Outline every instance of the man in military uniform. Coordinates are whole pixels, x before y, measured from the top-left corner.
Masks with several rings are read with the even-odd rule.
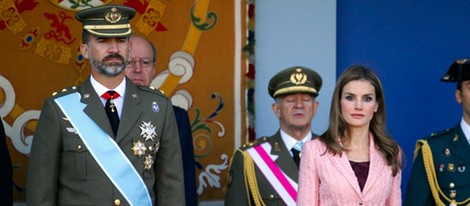
[[[185,196],[186,202],[186,206],[195,206],[198,204],[197,197],[196,184],[195,161],[191,127],[188,114],[186,110],[177,106],[173,106],[175,117],[177,122],[178,130],[182,153],[182,158],[184,174]],[[131,59],[125,70],[126,75],[134,84],[139,85],[149,86],[152,80],[155,76],[156,54],[156,49],[153,43],[141,36],[133,35],[130,39],[130,41],[133,46],[130,57]]]
[[[271,108],[279,120],[280,128],[273,136],[258,139],[255,143],[244,146],[236,150],[231,162],[229,173],[229,181],[225,196],[225,206],[254,205],[295,205],[297,196],[298,166],[300,159],[300,150],[304,143],[317,136],[311,132],[311,122],[319,105],[316,98],[322,85],[322,79],[318,73],[306,67],[297,66],[284,69],[271,78],[268,88],[269,93],[275,100]]]
[[[76,14],[76,18],[83,23],[83,43],[80,47],[81,54],[89,60],[92,68],[90,77],[81,85],[70,87],[46,99],[39,120],[32,144],[27,182],[27,206],[44,205],[137,205],[141,206],[160,205],[184,205],[183,174],[179,141],[175,118],[171,103],[167,97],[156,90],[146,87],[138,87],[125,77],[124,70],[128,61],[130,48],[129,37],[132,33],[129,21],[136,14],[134,9],[119,5],[109,5],[82,10]],[[155,194],[153,188],[155,184],[159,192]]]
[[[410,177],[408,181],[405,197],[405,205],[470,205],[470,170],[466,170],[466,166],[470,164],[470,59],[459,59],[453,63],[441,81],[446,82],[456,82],[457,84],[455,95],[457,102],[462,105],[463,112],[463,116],[460,122],[455,128],[432,134],[424,139],[417,141],[412,169]]]

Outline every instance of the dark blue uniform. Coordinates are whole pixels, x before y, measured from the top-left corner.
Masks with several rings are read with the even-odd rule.
[[[422,151],[427,149],[418,141],[411,174],[409,179],[405,196],[405,205],[414,205],[421,206],[436,205],[436,202],[446,205],[453,203],[456,205],[466,205],[470,204],[470,168],[466,168],[470,166],[470,145],[467,139],[463,133],[459,123],[455,128],[446,130],[438,133],[434,133],[424,139],[427,143],[431,151],[428,156]],[[428,168],[426,168],[425,161],[429,161]]]

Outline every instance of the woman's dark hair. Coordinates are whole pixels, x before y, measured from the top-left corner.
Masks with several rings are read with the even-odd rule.
[[[389,166],[391,166],[394,177],[402,166],[402,163],[401,159],[403,156],[401,148],[386,131],[386,111],[384,98],[384,94],[381,82],[375,73],[366,67],[358,65],[354,65],[346,69],[341,75],[337,81],[334,91],[331,104],[330,113],[329,126],[324,136],[319,139],[324,142],[327,148],[327,151],[335,155],[341,155],[346,149],[341,146],[340,142],[346,142],[350,140],[348,136],[348,126],[342,115],[341,106],[341,97],[344,86],[348,83],[355,80],[368,81],[374,86],[375,90],[376,101],[378,102],[378,108],[370,122],[369,129],[373,136],[375,144]]]

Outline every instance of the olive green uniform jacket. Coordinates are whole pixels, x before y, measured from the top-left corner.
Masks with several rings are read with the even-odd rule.
[[[54,101],[55,98],[74,92],[79,92],[81,96],[81,102],[86,105],[84,112],[101,128],[110,136],[114,137],[110,124],[99,96],[95,91],[89,78],[77,88],[71,87],[56,95],[46,99],[42,110],[34,137],[29,162],[29,170],[27,180],[27,206],[67,205],[98,205],[102,206],[111,205],[130,205],[127,201],[108,178],[97,163],[59,107]],[[120,124],[115,140],[118,145],[133,165],[142,178],[153,201],[160,206],[169,205],[184,205],[184,188],[181,152],[175,118],[172,105],[168,98],[157,91],[146,87],[136,87],[128,78],[127,81]],[[157,153],[147,151],[139,157],[132,149],[137,141],[144,142],[147,147],[160,143]],[[156,138],[146,141],[144,137],[145,133],[141,127],[146,128],[145,123],[155,126]],[[144,163],[146,155],[151,155],[154,162],[151,169],[144,169]],[[155,183],[158,191],[156,195],[152,190]]]
[[[420,206],[437,205],[432,193],[432,187],[437,192],[439,201],[448,206],[452,200],[459,202],[467,200],[464,205],[469,204],[470,192],[470,145],[463,133],[459,123],[454,129],[449,129],[445,131],[433,134],[426,139],[432,152],[433,164],[431,164],[435,173],[435,178],[428,179],[425,168],[423,154],[423,146],[419,143],[417,144],[415,156],[410,177],[409,178],[405,195],[405,205],[413,205]],[[430,179],[435,181],[444,195],[440,195],[436,186],[430,187]],[[446,195],[447,199],[443,196]]]
[[[229,181],[225,196],[225,206],[237,206],[254,205],[252,194],[248,186],[245,181],[244,166],[244,157],[243,152],[254,146],[267,142],[272,146],[270,155],[276,155],[279,157],[274,161],[282,171],[287,174],[288,177],[297,183],[298,181],[298,174],[299,170],[294,161],[290,152],[286,147],[278,131],[276,134],[268,138],[261,138],[251,145],[242,147],[236,151],[232,159],[229,174]],[[265,205],[272,206],[284,206],[285,204],[278,194],[265,177],[255,164],[255,174],[257,182],[257,189]]]

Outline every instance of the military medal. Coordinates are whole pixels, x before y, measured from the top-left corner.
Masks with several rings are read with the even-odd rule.
[[[458,167],[458,171],[461,172],[465,172],[465,165],[464,164],[460,164]]]
[[[456,190],[450,190],[449,195],[449,197],[454,199],[455,198],[457,194],[455,193],[457,193]]]
[[[156,154],[159,149],[160,143],[157,141],[154,146],[149,146],[148,149],[149,152]]]
[[[143,136],[146,142],[147,141],[149,140],[154,141],[154,139],[157,135],[155,130],[156,128],[151,122],[147,122],[149,123],[143,121],[140,127],[141,131],[141,136]]]
[[[451,156],[451,152],[449,148],[445,148],[444,153],[446,157],[447,157]]]
[[[442,172],[443,172],[445,165],[441,163],[440,165],[439,163],[439,171]]]
[[[152,121],[147,122],[143,121],[139,127],[141,130],[141,138],[142,136],[144,140],[142,143],[139,139],[137,142],[134,142],[134,147],[131,149],[134,151],[134,155],[139,156],[137,157],[145,156],[144,162],[143,162],[145,171],[146,170],[150,170],[151,169],[153,164],[154,164],[154,160],[152,154],[154,154],[158,151],[160,144],[158,140],[155,140],[155,137],[157,137],[156,128],[151,122]],[[156,141],[155,143],[147,147],[144,143],[149,140],[152,141]]]
[[[153,102],[152,105],[152,111],[156,113],[159,112],[159,104],[158,106],[157,102]]]
[[[115,113],[113,112],[115,112],[115,107],[114,100],[112,99],[110,99],[110,106],[111,112]]]
[[[105,103],[105,107],[108,103],[109,100],[109,107],[112,113],[114,113],[116,107],[114,103],[114,99],[119,97],[119,94],[117,92],[113,91],[109,90],[111,91],[106,92],[100,96],[103,98],[108,101]]]
[[[151,155],[147,155],[146,157],[145,155],[144,168],[144,169],[149,170],[151,169],[154,162],[152,157]]]
[[[454,172],[455,171],[455,167],[454,163],[448,163],[448,171],[450,172]]]
[[[145,152],[147,149],[145,146],[145,144],[139,140],[138,141],[133,143],[134,147],[133,145],[132,150],[134,151],[134,155],[138,156],[139,157],[145,154]]]

